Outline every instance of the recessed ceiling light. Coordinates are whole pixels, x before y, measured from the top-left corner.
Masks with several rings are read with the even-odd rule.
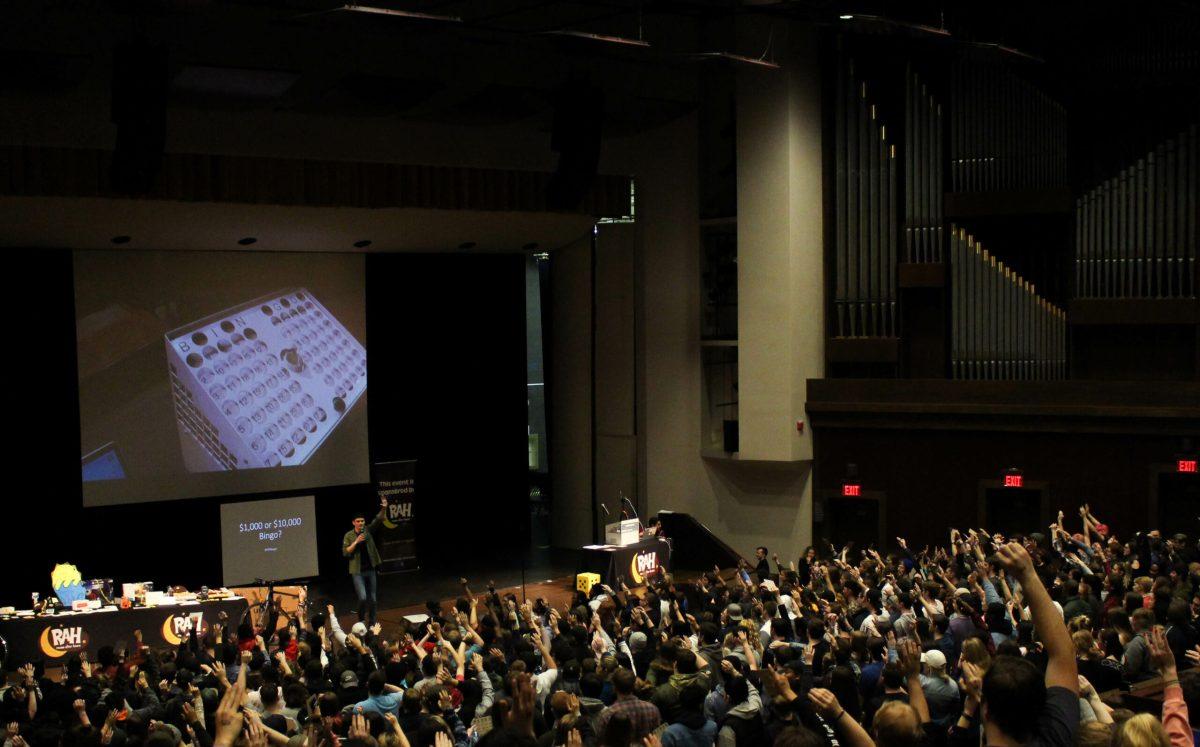
[[[855,17],[851,14],[843,14],[838,17],[842,20],[851,20]]]
[[[111,238],[110,240],[112,244],[120,245],[129,243],[131,241],[131,237],[127,235],[119,235]]]
[[[365,248],[371,245],[373,241],[364,239],[354,242],[353,246],[356,248]]]
[[[242,246],[248,246],[256,243],[257,239],[254,237],[245,237],[238,240],[237,243]]]

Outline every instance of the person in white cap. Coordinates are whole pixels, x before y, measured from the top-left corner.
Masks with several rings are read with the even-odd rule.
[[[956,717],[960,709],[960,697],[958,684],[946,674],[947,661],[943,651],[933,649],[922,653],[921,658],[923,672],[920,678],[921,686],[929,706],[931,720],[938,724],[948,724]]]

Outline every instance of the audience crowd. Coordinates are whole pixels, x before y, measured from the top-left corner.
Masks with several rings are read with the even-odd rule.
[[[0,697],[4,747],[469,747],[872,747],[1045,744],[1183,747],[1197,744],[1188,717],[1200,707],[1197,624],[1200,607],[1200,556],[1189,538],[1149,532],[1118,539],[1084,507],[1079,534],[1068,533],[1061,514],[1048,531],[1010,537],[979,530],[951,531],[947,546],[918,549],[897,538],[894,552],[824,543],[785,565],[758,547],[756,565],[707,572],[687,584],[660,571],[641,589],[597,585],[562,609],[495,593],[473,594],[464,578],[462,596],[452,605],[428,604],[429,620],[392,629],[358,622],[344,631],[331,605],[270,633],[242,625],[216,624],[170,650],[99,651],[95,661],[74,657],[50,677],[38,663],[21,666]]]

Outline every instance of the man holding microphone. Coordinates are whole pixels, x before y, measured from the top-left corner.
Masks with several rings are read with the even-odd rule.
[[[353,518],[353,529],[345,534],[343,541],[343,556],[348,559],[349,570],[359,602],[358,613],[359,622],[366,620],[368,627],[376,623],[377,601],[377,584],[376,569],[382,562],[373,537],[374,533],[382,526],[387,508],[387,499],[382,498],[380,511],[370,524],[366,525],[365,512],[357,512]]]

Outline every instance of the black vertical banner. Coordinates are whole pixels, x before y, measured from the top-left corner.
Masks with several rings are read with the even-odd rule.
[[[386,573],[415,570],[419,567],[416,555],[414,513],[416,493],[415,484],[415,460],[376,462],[374,473],[375,488],[379,497],[388,500],[382,528],[375,538],[382,562],[377,572]]]

